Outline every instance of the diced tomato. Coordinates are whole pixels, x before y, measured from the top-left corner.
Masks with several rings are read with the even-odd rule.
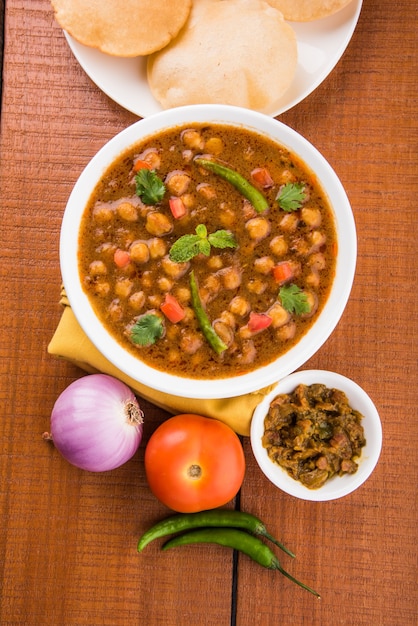
[[[258,332],[265,329],[269,327],[272,322],[272,318],[268,315],[264,313],[259,313],[251,312],[249,318],[248,325],[248,329],[252,332]]]
[[[175,297],[168,293],[167,292],[164,302],[160,306],[161,310],[164,314],[172,323],[176,323],[180,321],[184,318],[185,314],[184,310],[178,302]]]
[[[294,275],[294,273],[291,263],[284,261],[274,266],[272,270],[275,281],[280,284],[283,284],[292,279]]]
[[[274,182],[269,172],[266,168],[256,168],[251,172],[251,176],[255,183],[264,188],[268,188],[273,186]]]
[[[130,260],[130,256],[128,252],[120,249],[117,249],[114,254],[114,261],[117,266],[117,267],[122,268],[129,264]]]
[[[176,197],[172,196],[174,197],[170,197],[169,202],[170,209],[174,218],[178,219],[182,217],[186,214],[187,210],[185,205],[184,205],[183,201],[180,197]]]
[[[143,160],[139,159],[137,159],[134,164],[133,168],[134,172],[137,172],[142,169],[146,169],[151,170],[152,168],[150,164]]]

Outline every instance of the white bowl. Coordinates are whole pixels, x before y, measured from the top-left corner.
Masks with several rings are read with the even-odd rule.
[[[164,111],[139,121],[118,134],[99,151],[85,168],[74,187],[67,204],[62,223],[60,243],[60,259],[63,282],[71,305],[78,321],[86,334],[102,354],[123,372],[135,380],[154,389],[174,395],[193,398],[216,398],[233,397],[257,390],[273,383],[294,371],[309,359],[326,341],[339,321],[348,300],[355,272],[357,249],[356,229],[350,204],[344,189],[335,172],[318,150],[299,134],[282,123],[266,115],[246,109],[221,105],[193,105]],[[153,369],[125,350],[109,334],[96,316],[80,283],[77,258],[78,236],[80,221],[91,192],[107,167],[128,147],[146,137],[174,126],[194,122],[210,122],[248,128],[277,141],[298,155],[316,175],[327,194],[334,213],[338,242],[338,252],[334,283],[326,303],[314,324],[298,343],[282,356],[270,364],[250,373],[225,379],[189,381],[185,378]]]
[[[372,473],[378,461],[382,445],[382,428],[378,412],[371,399],[361,387],[350,379],[334,372],[319,370],[302,370],[288,376],[279,382],[255,409],[251,425],[251,443],[253,452],[259,466],[268,479],[281,490],[297,498],[314,501],[326,501],[340,498],[349,494],[362,485]],[[362,425],[365,432],[366,443],[358,461],[359,466],[356,473],[332,477],[321,487],[317,489],[310,489],[291,477],[283,468],[271,461],[262,443],[262,437],[264,433],[264,420],[271,402],[278,394],[291,393],[300,384],[312,385],[316,383],[324,384],[330,388],[334,388],[345,392],[352,408],[359,411],[363,416]]]

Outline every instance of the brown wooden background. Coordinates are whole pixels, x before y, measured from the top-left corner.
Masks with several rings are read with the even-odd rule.
[[[1,336],[0,491],[1,626],[105,626],[201,626],[277,626],[409,626],[418,623],[417,604],[417,351],[417,215],[417,25],[415,0],[365,0],[358,25],[350,45],[334,71],[309,98],[279,118],[311,140],[334,166],[350,197],[358,228],[359,258],[352,295],[343,318],[327,344],[304,366],[331,369],[353,378],[367,390],[380,411],[384,432],[384,445],[379,465],[370,480],[351,496],[329,503],[301,502],[274,489],[259,472],[246,439],[247,472],[241,495],[241,509],[257,514],[297,553],[297,561],[282,560],[293,573],[322,592],[320,602],[274,572],[265,571],[241,556],[235,573],[230,551],[204,545],[161,554],[158,545],[151,545],[140,557],[135,551],[139,534],[169,512],[149,493],[143,473],[143,450],[150,433],[167,415],[147,403],[145,436],[137,457],[120,469],[101,475],[87,474],[69,465],[40,436],[49,426],[50,411],[59,393],[83,372],[48,355],[46,349],[60,316],[58,242],[61,218],[69,192],[85,164],[108,139],[137,119],[98,90],[75,61],[54,19],[48,0],[6,0],[1,136],[0,329]]]

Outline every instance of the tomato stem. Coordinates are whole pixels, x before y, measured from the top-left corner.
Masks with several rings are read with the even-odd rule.
[[[201,467],[196,464],[194,464],[189,467],[187,472],[189,477],[193,479],[198,479],[201,477],[202,471]]]

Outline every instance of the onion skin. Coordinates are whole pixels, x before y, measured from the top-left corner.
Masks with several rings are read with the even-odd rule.
[[[57,399],[51,414],[51,437],[56,448],[67,461],[79,468],[94,472],[100,472],[114,469],[126,463],[136,452],[141,442],[143,429],[143,414],[135,396],[128,386],[113,377],[103,374],[92,374],[81,378],[70,384]]]

